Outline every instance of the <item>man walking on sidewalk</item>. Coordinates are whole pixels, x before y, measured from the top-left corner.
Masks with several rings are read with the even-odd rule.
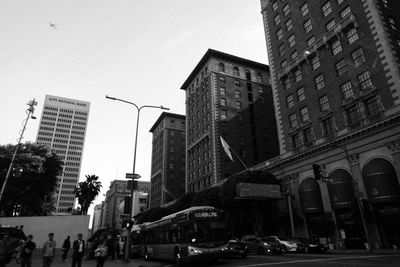
[[[77,235],[78,239],[73,242],[73,250],[72,263],[72,267],[81,267],[82,257],[83,259],[85,248],[85,243],[83,239],[82,241],[82,233],[80,233]]]
[[[32,259],[32,255],[33,251],[36,247],[36,244],[32,241],[33,237],[32,235],[28,235],[27,237],[27,241],[23,244],[21,248],[21,252],[20,257],[21,267],[31,267]]]
[[[65,262],[67,257],[68,252],[71,247],[70,238],[70,236],[67,236],[67,237],[64,241],[62,248],[62,258],[63,262]]]
[[[48,236],[49,238],[50,239],[43,244],[42,255],[43,263],[43,267],[50,267],[55,255],[55,251],[56,243],[53,239],[54,237],[54,233],[50,233]]]

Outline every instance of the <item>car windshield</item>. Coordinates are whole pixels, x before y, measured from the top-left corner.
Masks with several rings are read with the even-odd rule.
[[[279,240],[286,241],[290,241],[290,238],[285,236],[278,236]]]
[[[216,219],[212,220],[197,220],[192,222],[190,234],[191,239],[192,243],[214,242],[223,241],[228,241],[230,234],[228,230],[227,231],[226,221],[222,219]]]

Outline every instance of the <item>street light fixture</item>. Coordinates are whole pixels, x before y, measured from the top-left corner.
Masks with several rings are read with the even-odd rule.
[[[136,126],[135,141],[134,155],[133,164],[133,176],[135,176],[136,155],[137,149],[138,132],[140,115],[140,111],[144,108],[155,108],[164,110],[168,110],[170,109],[161,105],[159,106],[147,105],[139,106],[132,102],[106,95],[106,98],[111,100],[123,102],[134,106],[137,110]],[[129,258],[130,252],[130,229],[129,231],[126,244],[125,262],[126,261],[127,262]],[[132,184],[130,195],[130,201],[129,218],[131,221],[132,217],[132,212],[133,204],[132,206],[133,198],[134,188]],[[132,178],[133,181],[136,178]]]

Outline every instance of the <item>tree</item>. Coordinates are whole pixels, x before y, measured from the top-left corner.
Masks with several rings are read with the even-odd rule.
[[[0,208],[4,216],[31,216],[46,215],[54,209],[54,203],[52,196],[57,184],[57,176],[62,172],[62,163],[57,155],[45,145],[40,145],[29,143],[20,144],[13,166],[13,168],[7,183]],[[2,186],[11,161],[12,155],[15,150],[15,145],[8,145],[4,146],[0,146],[0,186]]]
[[[81,210],[81,214],[82,214],[86,215],[90,206],[100,192],[102,186],[100,181],[98,181],[99,177],[95,175],[86,175],[86,181],[82,182],[80,182],[78,186],[75,189],[75,195],[78,200]]]

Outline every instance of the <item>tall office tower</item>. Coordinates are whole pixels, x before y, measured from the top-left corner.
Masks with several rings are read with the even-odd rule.
[[[98,204],[94,206],[94,208],[91,231],[91,235],[98,230],[101,229],[101,218],[102,208],[102,204]]]
[[[241,161],[248,167],[278,155],[278,144],[272,95],[269,79],[269,66],[214,50],[209,49],[202,58],[181,87],[186,94],[186,192],[196,192],[207,188],[222,181],[231,175],[245,169]],[[221,136],[233,150],[231,161],[221,145]]]
[[[151,183],[150,202],[150,208],[161,207],[165,204],[185,194],[185,116],[171,113],[163,112],[149,131],[153,133],[152,150]]]
[[[86,131],[90,106],[89,102],[55,96],[46,95],[38,132],[36,142],[39,144],[44,144],[55,150],[55,151],[64,164],[62,173],[57,179],[57,186],[55,195],[56,205],[56,215],[66,214],[68,208],[74,208],[75,198],[74,189],[78,184]]]
[[[326,0],[322,1],[290,0],[261,0],[262,11],[270,68],[281,154],[280,159],[268,164],[264,163],[259,168],[272,172],[280,179],[295,198],[293,214],[305,220],[292,221],[290,228],[294,235],[329,236],[333,240],[344,241],[346,248],[364,247],[364,242],[371,246],[389,247],[400,244],[400,185],[400,74],[399,70],[400,40],[400,0]],[[325,224],[334,226],[330,229],[320,227]]]

